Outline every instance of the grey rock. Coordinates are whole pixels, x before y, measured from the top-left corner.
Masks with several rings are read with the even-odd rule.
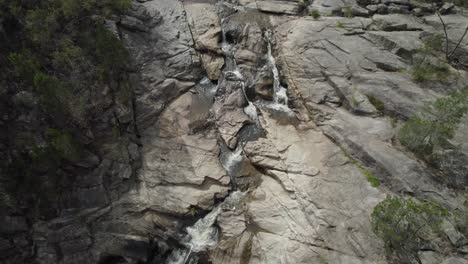
[[[395,4],[400,5],[404,5],[409,6],[410,4],[410,0],[384,0],[381,2],[388,5]]]
[[[123,16],[120,21],[120,23],[122,26],[131,30],[133,30],[145,32],[149,31],[149,29],[144,22],[135,17],[129,16]]]
[[[439,254],[433,251],[424,251],[419,254],[422,264],[437,264],[442,262],[443,257]]]
[[[466,241],[465,242],[466,238],[458,231],[457,231],[454,225],[448,221],[444,221],[441,226],[441,229],[444,233],[449,239],[452,244],[457,247],[462,246]]]
[[[329,83],[338,90],[345,99],[350,108],[357,114],[372,115],[377,115],[377,109],[369,102],[368,98],[357,89],[357,87],[353,86],[352,83],[343,78],[331,76],[329,79]]]
[[[368,10],[372,13],[376,13],[379,9],[379,5],[367,5],[366,8]]]
[[[453,3],[445,2],[439,10],[440,13],[445,15],[446,14],[450,13],[455,6]]]
[[[461,258],[455,257],[451,257],[447,259],[442,262],[442,264],[468,264],[468,260]]]
[[[404,5],[399,5],[391,3],[388,7],[387,9],[388,13],[393,14],[410,14],[411,12],[408,6]]]
[[[255,7],[259,10],[265,12],[284,14],[288,14],[293,15],[298,13],[299,11],[299,7],[297,2],[293,1],[256,1],[255,3]]]
[[[328,14],[326,15],[334,14],[336,15],[342,13],[342,9],[346,7],[352,6],[356,6],[357,4],[354,0],[350,1],[330,0],[317,0],[312,2],[312,5],[308,8],[310,9],[314,9],[318,10],[321,14]]]
[[[351,12],[353,16],[359,16],[368,17],[370,15],[369,11],[364,8],[361,7],[357,5],[355,5],[351,7]]]
[[[415,18],[411,16],[404,15],[398,14],[394,14],[390,15],[374,15],[372,18],[374,22],[378,29],[386,31],[414,31],[412,30],[420,31],[428,27],[423,24],[423,23],[419,21]]]
[[[185,9],[187,13],[187,17],[190,24],[192,36],[195,42],[195,48],[201,52],[201,61],[203,66],[207,73],[208,77],[213,80],[217,80],[219,76],[221,68],[224,63],[223,57],[217,54],[221,53],[221,48],[219,44],[221,39],[221,31],[220,22],[215,9],[215,5],[200,3],[190,3],[185,5]]]

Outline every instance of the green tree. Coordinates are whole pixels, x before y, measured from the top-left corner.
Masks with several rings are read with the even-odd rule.
[[[0,162],[0,201],[5,197],[13,197],[18,201],[28,202],[27,208],[36,207],[35,200],[41,200],[45,206],[56,201],[56,197],[36,199],[42,195],[61,195],[47,190],[57,190],[63,175],[73,176],[74,172],[69,168],[81,158],[83,148],[92,149],[90,139],[93,129],[93,113],[109,108],[109,102],[92,96],[100,94],[103,87],[110,90],[114,100],[121,100],[131,104],[132,90],[126,77],[127,52],[118,37],[104,26],[105,21],[115,21],[119,15],[131,6],[132,0],[36,0],[32,1],[16,0],[0,0],[0,92],[1,96],[0,107],[12,119],[0,124],[0,129],[9,133],[8,138],[15,139],[0,147],[0,153],[6,155]],[[20,115],[24,110],[38,118],[30,128],[13,118]],[[26,94],[26,98],[31,102],[29,110],[18,104],[12,96]],[[21,136],[16,131],[20,129],[25,131]]]
[[[424,158],[429,158],[433,151],[437,147],[444,148],[451,147],[449,140],[453,137],[456,129],[461,119],[468,111],[468,90],[452,92],[449,96],[438,99],[434,102],[426,105],[420,113],[415,115],[408,120],[399,132],[399,139],[402,144],[417,155]]]
[[[390,197],[378,204],[374,209],[371,216],[372,220],[372,226],[374,233],[384,241],[386,251],[389,257],[397,260],[397,263],[412,263],[416,262],[421,264],[421,260],[419,259],[418,252],[428,236],[433,232],[437,232],[444,217],[448,215],[448,211],[433,202],[421,202],[411,199],[405,199],[397,197]]]

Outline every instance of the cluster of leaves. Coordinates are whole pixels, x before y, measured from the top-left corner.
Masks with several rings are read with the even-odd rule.
[[[344,17],[348,18],[352,18],[354,17],[352,9],[353,8],[349,5],[345,6],[342,10],[343,14]]]
[[[314,10],[311,10],[310,16],[311,16],[315,19],[319,19],[321,16],[320,12],[316,9],[312,9]]]
[[[94,103],[93,95],[98,94],[104,87],[108,87],[116,94],[127,94],[129,89],[124,83],[124,79],[128,53],[113,32],[109,31],[105,25],[107,19],[123,12],[131,6],[131,0],[41,0],[33,1],[11,0],[0,0],[0,84],[9,97],[24,91],[33,96],[39,107],[39,127],[34,131],[29,131],[27,143],[15,141],[7,146],[8,157],[2,161],[0,170],[5,170],[8,177],[15,180],[14,185],[20,185],[26,182],[33,182],[36,176],[46,174],[56,174],[66,162],[78,162],[83,145],[78,138],[89,130],[93,115],[99,106]],[[11,112],[22,111],[13,103],[8,103]],[[126,89],[122,93],[119,89]]]
[[[430,36],[424,40],[424,44],[422,48],[418,50],[417,54],[413,57],[413,64],[411,72],[412,77],[415,81],[420,82],[428,81],[433,80],[444,80],[448,79],[451,75],[450,67],[448,63],[439,59],[438,60],[439,54],[442,50],[442,48],[444,41],[443,36],[439,34],[434,35]]]
[[[453,147],[449,140],[453,137],[456,129],[461,119],[468,111],[468,90],[452,92],[448,97],[441,98],[430,104],[426,105],[420,113],[411,117],[399,131],[399,139],[402,144],[411,151],[423,158],[430,161],[430,156],[435,148],[449,148]]]
[[[429,201],[421,202],[411,199],[404,199],[396,197],[390,197],[378,204],[374,209],[371,216],[372,220],[372,226],[374,233],[384,241],[387,254],[391,258],[396,259],[397,263],[414,263],[414,261],[421,263],[418,253],[421,247],[430,235],[438,232],[443,219],[449,215],[448,211],[436,204]]]

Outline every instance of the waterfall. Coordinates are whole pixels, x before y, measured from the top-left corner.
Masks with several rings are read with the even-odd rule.
[[[167,260],[167,264],[178,264],[195,263],[198,261],[190,259],[193,252],[200,252],[205,251],[217,245],[218,239],[218,231],[217,227],[213,226],[222,208],[219,205],[203,218],[199,220],[192,226],[187,228],[187,234],[186,239],[188,240],[185,244],[187,248],[173,251]]]
[[[271,31],[265,31],[265,35],[267,42],[268,53],[267,54],[269,63],[272,70],[273,76],[273,104],[270,105],[270,107],[276,110],[285,112],[292,115],[292,110],[288,106],[288,101],[287,90],[285,87],[281,86],[278,68],[277,69],[276,61],[272,54]]]
[[[235,170],[237,167],[242,161],[242,155],[243,149],[240,143],[235,150],[231,152],[227,152],[225,155],[224,162],[222,162],[222,165],[229,175],[233,175]]]
[[[191,254],[195,252],[203,252],[216,246],[218,242],[218,228],[214,225],[223,208],[227,209],[234,210],[238,204],[242,201],[243,197],[245,197],[245,193],[238,191],[234,191],[226,198],[224,202],[218,205],[209,213],[204,217],[198,220],[194,225],[187,228],[187,236],[183,239],[187,241],[184,244],[186,248],[173,251],[165,263],[170,264],[196,264],[198,260]]]
[[[231,70],[225,71],[224,75],[228,80],[237,81],[241,82],[241,87],[244,97],[247,101],[248,105],[243,109],[245,114],[252,120],[256,122],[258,121],[258,117],[257,110],[254,104],[248,99],[245,89],[245,79],[240,70],[237,64],[233,54],[233,46],[227,42],[226,33],[223,26],[222,29],[222,50],[226,58],[226,69],[233,69]],[[220,25],[222,25],[224,20],[222,20]]]

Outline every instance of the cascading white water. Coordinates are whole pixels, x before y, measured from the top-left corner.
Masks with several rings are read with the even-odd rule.
[[[229,62],[226,69],[230,68],[234,70],[224,72],[225,76],[232,80],[239,81],[241,84],[241,88],[244,96],[248,104],[243,110],[246,115],[253,121],[257,122],[258,118],[257,110],[254,104],[248,99],[245,89],[245,79],[240,70],[237,64],[232,52],[233,46],[227,43],[226,34],[223,27],[222,32],[222,50],[226,57],[226,60],[231,62],[229,66]],[[221,23],[223,23],[223,19]]]
[[[278,68],[277,69],[276,61],[272,54],[271,31],[265,31],[265,36],[267,41],[268,55],[267,53],[269,63],[273,73],[273,104],[270,105],[270,107],[276,110],[285,112],[289,114],[293,112],[288,106],[288,101],[287,90],[285,87],[281,86]]]
[[[218,229],[213,226],[221,210],[221,206],[217,206],[208,214],[203,218],[199,220],[192,226],[187,228],[187,242],[183,244],[187,245],[187,249],[183,249],[172,252],[168,259],[167,264],[184,264],[191,263],[190,257],[193,252],[201,252],[216,246],[218,239]]]
[[[222,163],[222,164],[224,168],[228,173],[228,174],[232,174],[232,173],[236,166],[242,162],[242,155],[243,149],[240,143],[235,150],[226,154],[226,157]]]
[[[214,226],[218,216],[222,210],[222,208],[234,209],[241,201],[245,195],[245,193],[238,191],[234,191],[226,198],[224,202],[218,205],[209,213],[203,218],[199,220],[192,226],[187,228],[187,233],[185,245],[188,248],[173,251],[166,262],[168,264],[196,264],[197,260],[191,257],[191,253],[205,251],[216,246],[218,242],[218,228]]]
[[[205,97],[212,99],[216,93],[218,86],[212,83],[210,79],[206,77],[205,77],[200,80],[199,85],[202,90],[201,92],[203,93]]]

